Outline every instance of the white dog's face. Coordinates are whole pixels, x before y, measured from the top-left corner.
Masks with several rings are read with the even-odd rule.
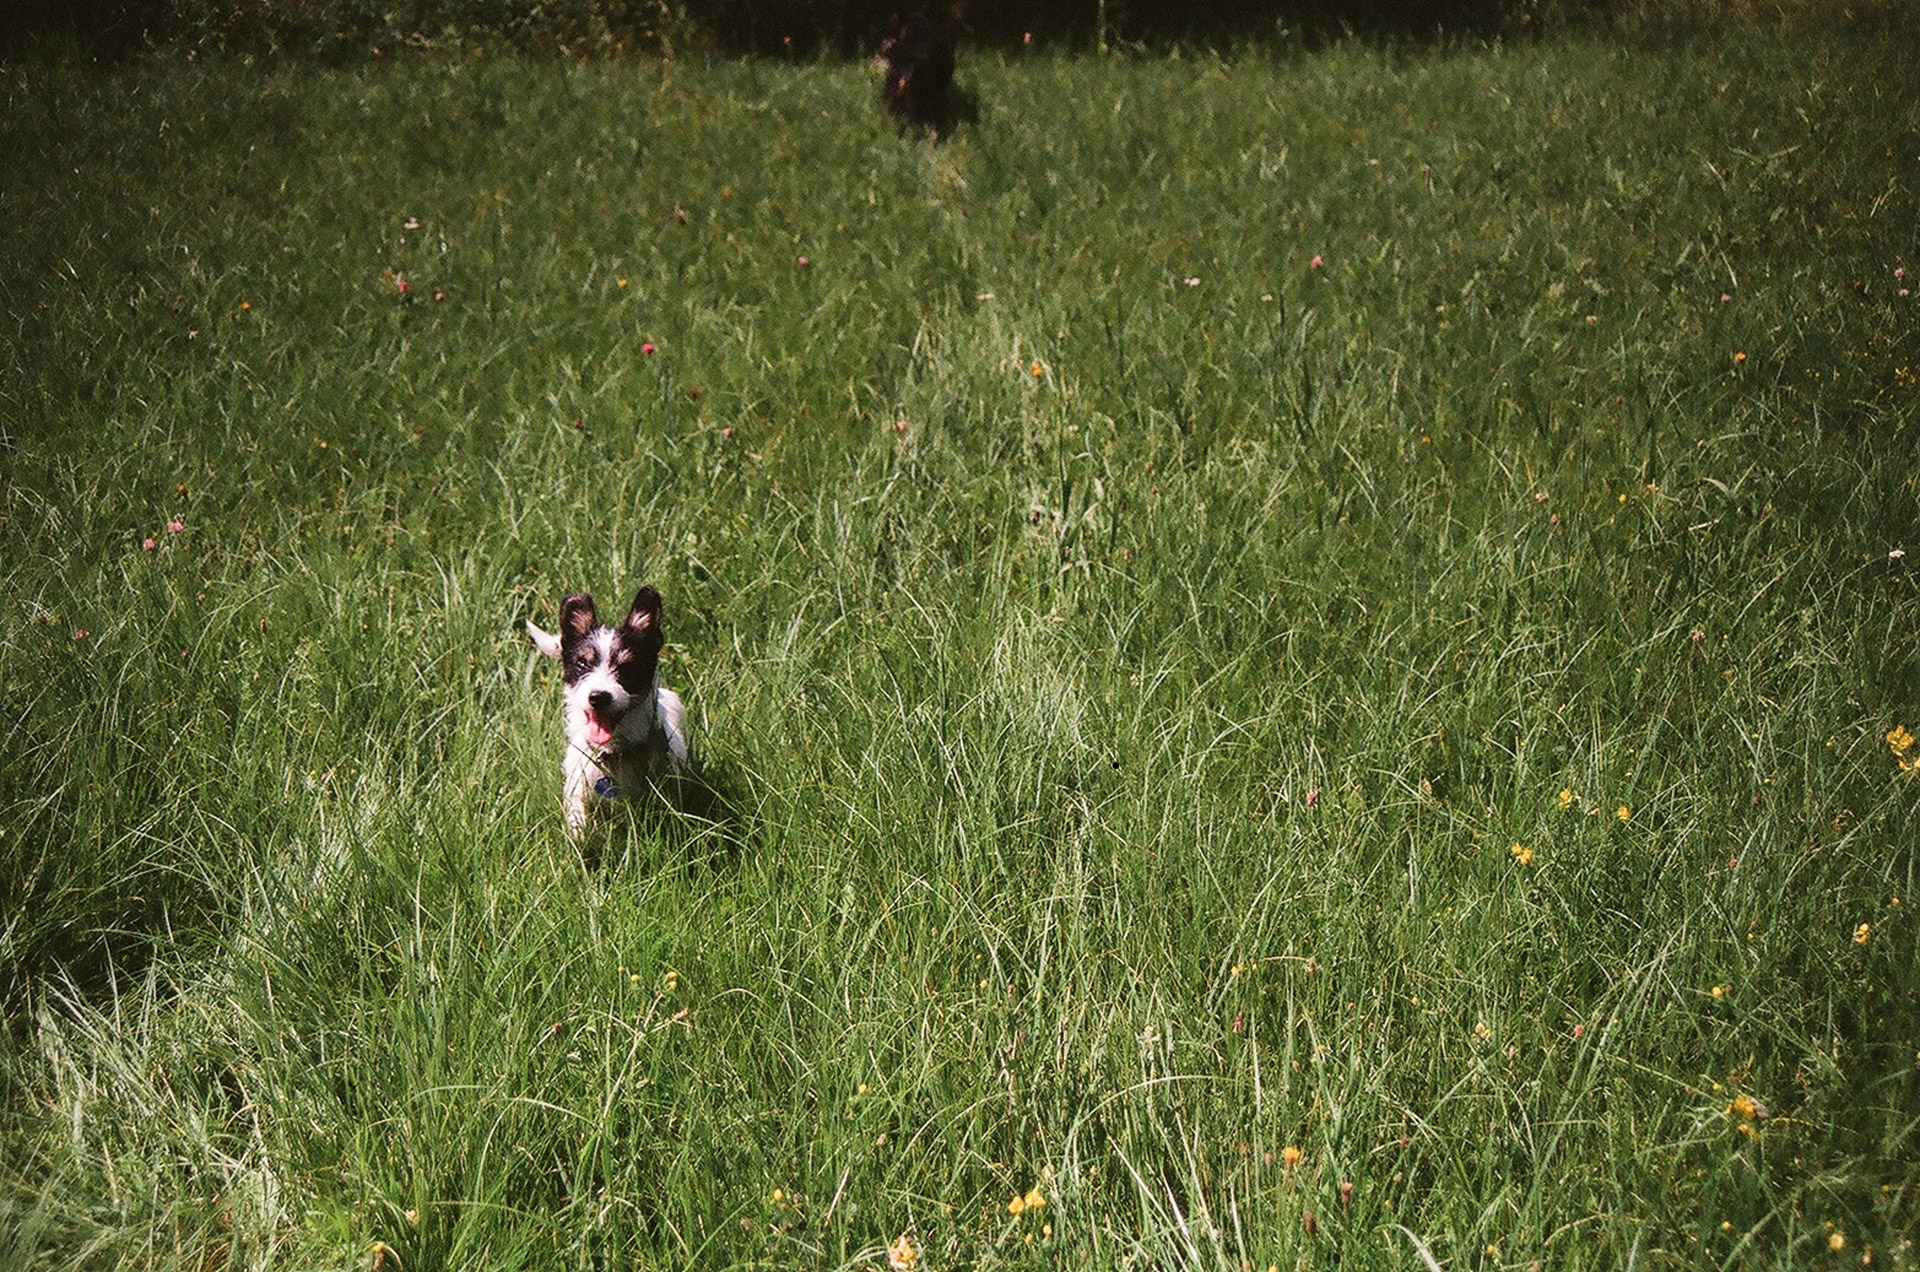
[[[531,636],[543,652],[562,661],[568,736],[594,750],[606,748],[618,738],[632,739],[646,736],[654,728],[653,708],[658,662],[664,642],[660,621],[660,595],[650,586],[641,588],[624,622],[617,628],[598,623],[593,598],[587,592],[570,595],[562,603],[558,633],[547,633],[528,625]]]

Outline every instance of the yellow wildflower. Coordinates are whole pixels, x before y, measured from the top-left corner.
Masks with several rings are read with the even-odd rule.
[[[1869,942],[1872,931],[1872,925],[1868,923],[1860,923],[1856,929],[1853,938],[1855,944],[1863,946]]]
[[[911,1242],[909,1233],[903,1232],[897,1240],[888,1250],[888,1266],[896,1272],[909,1272],[917,1266],[921,1255]]]
[[[1828,1247],[1830,1251],[1837,1252],[1845,1248],[1846,1240],[1842,1232],[1836,1231],[1828,1238]]]
[[[1903,726],[1897,726],[1885,736],[1902,772],[1920,771],[1920,754],[1910,754],[1914,744],[1914,736]]]
[[[1740,1093],[1726,1107],[1727,1116],[1739,1118],[1735,1128],[1739,1133],[1751,1137],[1757,1134],[1757,1123],[1762,1122],[1770,1116],[1770,1110],[1763,1104],[1748,1094]]]
[[[1017,1193],[1007,1204],[1006,1210],[1010,1215],[1017,1216],[1023,1213],[1026,1208],[1025,1198]]]
[[[1510,854],[1521,866],[1530,865],[1534,855],[1533,850],[1515,841],[1510,848]]]
[[[1627,806],[1623,804],[1616,809],[1616,816],[1620,821],[1625,822],[1629,820],[1632,814]]]
[[[1040,1188],[1036,1184],[1022,1199],[1026,1210],[1041,1210],[1047,1205],[1046,1199]]]
[[[1562,788],[1558,795],[1558,805],[1563,812],[1570,807],[1576,798],[1570,788]]]
[[[1282,1149],[1281,1156],[1285,1165],[1290,1168],[1298,1163],[1302,1155],[1301,1150],[1289,1144]]]

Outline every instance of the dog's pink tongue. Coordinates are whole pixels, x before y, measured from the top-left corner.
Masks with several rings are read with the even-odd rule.
[[[590,711],[586,717],[586,733],[588,742],[594,746],[604,746],[611,740],[612,734],[600,721],[596,715]]]

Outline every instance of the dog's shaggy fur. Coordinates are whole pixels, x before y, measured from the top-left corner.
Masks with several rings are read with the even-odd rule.
[[[661,596],[651,585],[640,587],[625,619],[617,628],[598,622],[593,597],[585,592],[568,595],[561,604],[559,630],[549,633],[529,621],[526,631],[541,652],[563,663],[566,750],[563,760],[565,814],[569,831],[577,838],[584,836],[591,812],[603,802],[638,794],[643,788],[685,774],[689,764],[682,700],[659,683],[658,664],[664,645]]]
[[[922,12],[916,12],[899,21],[889,36],[881,43],[877,56],[884,73],[882,97],[886,109],[918,130],[946,127],[953,114],[949,94],[955,67],[954,46],[941,26]]]

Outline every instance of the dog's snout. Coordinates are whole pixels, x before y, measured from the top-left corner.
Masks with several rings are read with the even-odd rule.
[[[595,690],[588,695],[589,705],[598,713],[606,710],[613,704],[613,696],[609,690]]]

